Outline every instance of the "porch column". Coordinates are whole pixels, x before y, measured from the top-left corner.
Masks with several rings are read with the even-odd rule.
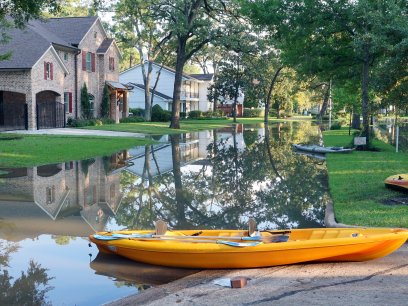
[[[115,90],[111,92],[110,97],[110,113],[111,119],[115,120],[115,123],[119,123],[119,115],[117,103],[117,91]]]
[[[122,118],[125,118],[129,116],[128,98],[128,93],[129,92],[125,91],[123,93],[123,105]]]
[[[26,93],[27,112],[28,122],[28,130],[36,130],[37,128],[37,120],[36,101],[36,94],[34,93],[31,90]]]

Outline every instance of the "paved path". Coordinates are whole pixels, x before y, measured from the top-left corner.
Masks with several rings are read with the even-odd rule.
[[[108,305],[114,306],[139,305],[159,306],[168,305],[328,305],[332,306],[365,305],[408,305],[408,245],[404,244],[399,250],[384,258],[360,263],[346,263],[303,264],[259,269],[227,270],[213,270],[203,271],[165,285],[149,289],[138,295],[131,296],[117,301]],[[245,276],[252,279],[245,288],[233,289],[219,286],[212,283],[215,278]]]
[[[95,130],[84,129],[68,128],[55,128],[53,129],[29,130],[8,131],[7,133],[27,134],[36,135],[56,135],[79,136],[99,136],[120,137],[132,137],[145,138],[145,135],[140,133],[120,132],[115,131]]]

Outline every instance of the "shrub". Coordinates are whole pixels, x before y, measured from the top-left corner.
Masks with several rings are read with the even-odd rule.
[[[130,108],[129,111],[129,113],[132,113],[132,116],[144,117],[145,111],[144,109],[138,108]]]
[[[337,121],[335,122],[331,125],[330,130],[340,130],[342,126],[341,122]]]
[[[100,119],[104,125],[113,124],[115,124],[116,123],[114,119],[108,118],[102,118]]]
[[[153,106],[152,111],[151,121],[156,122],[166,122],[170,121],[171,117],[171,112],[169,111],[163,110],[161,106],[157,104]]]
[[[186,112],[180,112],[180,117],[181,119],[185,119],[186,117]]]
[[[120,123],[130,123],[145,122],[145,119],[141,117],[128,117],[120,119]]]
[[[109,106],[110,102],[108,86],[105,84],[103,91],[103,93],[101,105],[101,115],[104,119],[105,118],[109,117]]]
[[[244,108],[243,117],[250,118],[259,117],[264,116],[264,110],[260,108],[253,108],[255,109],[248,108]]]
[[[114,124],[115,122],[114,120],[109,118],[93,119],[89,119],[79,118],[81,119],[68,118],[67,122],[67,126],[74,127],[96,126],[99,126],[107,124]]]
[[[198,110],[194,110],[196,111],[190,111],[189,114],[189,118],[192,119],[197,119],[202,117],[203,115],[202,111]]]

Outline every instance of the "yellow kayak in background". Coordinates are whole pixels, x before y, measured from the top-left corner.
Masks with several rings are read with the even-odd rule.
[[[408,174],[399,174],[388,177],[385,181],[384,180],[385,186],[390,188],[395,189],[402,191],[408,192]]]
[[[263,231],[254,237],[248,237],[248,231],[240,230],[196,230],[168,231],[163,235],[155,235],[150,231],[132,231],[100,232],[90,236],[90,240],[95,243],[101,252],[116,254],[140,262],[156,265],[176,267],[214,269],[212,268],[251,268],[293,264],[304,262],[310,262],[365,261],[385,256],[398,249],[408,238],[408,230],[403,229],[369,228],[320,228],[316,229],[297,229],[282,231]]]

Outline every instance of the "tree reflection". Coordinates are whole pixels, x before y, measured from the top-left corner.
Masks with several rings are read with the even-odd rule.
[[[317,137],[317,133],[308,131],[305,125],[300,130],[292,128],[292,125],[266,125],[263,135],[254,140],[253,132],[246,140],[247,147],[238,146],[236,129],[232,129],[230,138],[219,138],[214,131],[214,140],[207,148],[207,158],[197,163],[183,164],[183,154],[188,154],[181,149],[180,135],[174,135],[170,137],[172,149],[172,172],[160,173],[158,168],[154,172],[159,174],[154,177],[151,176],[151,168],[159,166],[150,164],[152,148],[146,147],[145,161],[142,178],[137,178],[128,174],[123,175],[122,180],[125,196],[118,214],[117,222],[129,228],[152,228],[156,219],[161,218],[168,222],[172,228],[244,228],[249,217],[254,217],[262,227],[275,228],[300,227],[323,227],[324,207],[328,200],[325,168],[310,162],[308,158],[293,153],[290,143],[296,142],[301,138],[308,140],[312,137]]]
[[[0,289],[1,287],[0,296],[0,305],[50,305],[52,304],[46,301],[46,293],[52,289],[52,287],[48,286],[48,282],[52,279],[47,274],[47,269],[42,268],[40,265],[31,260],[30,260],[28,268],[26,272],[22,271],[21,276],[15,279],[14,283],[12,283],[13,278],[5,267],[8,267],[8,264],[10,253],[17,251],[18,247],[16,243],[2,242],[0,241]]]

